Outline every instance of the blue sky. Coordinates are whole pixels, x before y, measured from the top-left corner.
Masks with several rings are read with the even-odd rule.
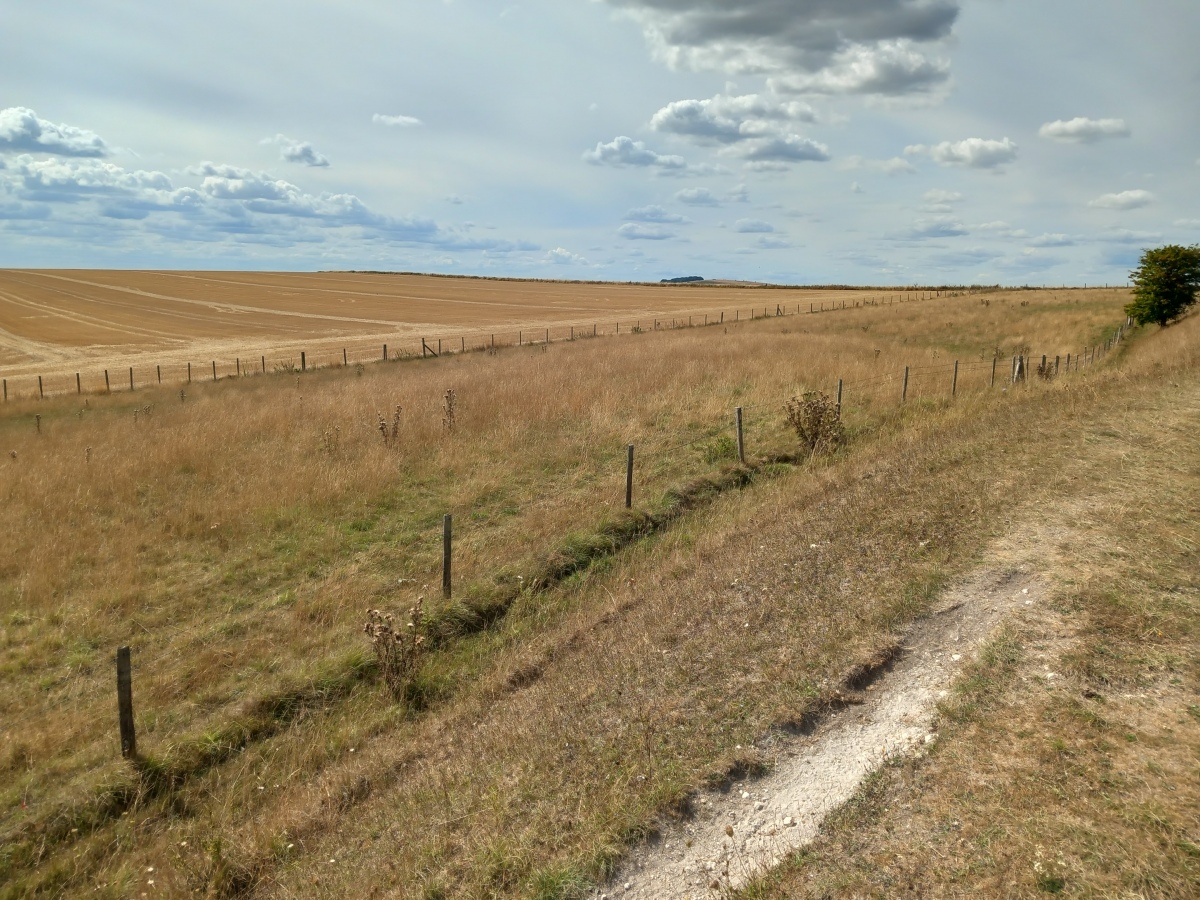
[[[1190,0],[553,0],[342,0],[180,0],[158,6],[132,0],[0,0],[0,266],[288,269],[362,268],[558,278],[644,280],[690,275],[797,283],[1090,283],[1122,281],[1147,245],[1200,242],[1200,4]]]

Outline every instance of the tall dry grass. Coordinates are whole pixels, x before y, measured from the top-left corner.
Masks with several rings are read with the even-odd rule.
[[[534,553],[617,514],[623,501],[624,445],[638,445],[637,504],[654,508],[667,488],[727,465],[733,406],[746,407],[751,455],[795,447],[784,420],[783,400],[806,389],[831,390],[844,379],[846,419],[859,440],[894,420],[903,366],[913,367],[909,398],[914,411],[945,401],[953,358],[964,361],[958,386],[965,402],[986,389],[993,355],[1018,350],[1063,354],[1097,342],[1117,318],[1123,296],[1100,292],[1062,297],[1022,293],[989,296],[987,306],[966,298],[562,344],[367,368],[237,380],[128,394],[9,404],[0,421],[0,532],[8,537],[0,553],[0,711],[5,835],[128,777],[117,755],[110,656],[123,643],[134,647],[136,704],[142,747],[169,757],[172,746],[217,737],[253,700],[288,692],[363,661],[362,627],[366,607],[400,604],[437,585],[442,513],[457,515],[456,571],[461,583],[486,582],[499,570],[522,571]],[[231,827],[262,806],[258,769],[278,775],[280,760],[301,780],[343,758],[352,742],[374,733],[431,740],[427,729],[364,690],[308,710],[280,737],[245,758],[199,770],[190,803]],[[520,646],[543,622],[534,604],[506,631],[477,636],[450,663],[431,663],[432,692],[492,670],[494,652]],[[101,836],[93,839],[97,867],[119,875],[130,863]],[[458,396],[455,430],[445,429],[442,405],[447,388]],[[697,561],[683,546],[671,565],[688,568]]]

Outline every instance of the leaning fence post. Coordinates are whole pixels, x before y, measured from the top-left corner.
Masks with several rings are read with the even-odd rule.
[[[343,365],[344,367],[348,366],[348,361],[347,352],[346,348],[343,348]]]
[[[955,359],[952,386],[952,397],[956,396],[957,385],[959,366],[959,361]]]
[[[630,443],[627,447],[627,466],[626,489],[626,496],[625,505],[627,509],[632,509],[633,478],[634,460],[635,445]]]
[[[452,595],[452,518],[451,514],[445,514],[443,522],[443,596],[448,600]]]
[[[265,363],[265,355],[262,355],[261,358],[262,373],[265,375],[266,374]]]
[[[130,653],[130,648],[128,646],[117,649],[117,683],[121,748],[123,758],[129,759],[137,756],[135,726],[132,701],[132,687]]]
[[[44,399],[43,382],[42,376],[40,375],[38,376],[39,396],[40,399]]]
[[[906,402],[909,377],[910,367],[906,365],[904,375],[902,393],[902,404]]]
[[[990,386],[993,387],[995,386],[995,380],[998,357],[994,355],[991,376],[991,381]]]
[[[744,435],[743,426],[743,407],[736,407],[736,432],[738,456],[740,464],[745,465]]]
[[[161,365],[156,365],[157,380],[160,385],[162,381],[161,372]]]

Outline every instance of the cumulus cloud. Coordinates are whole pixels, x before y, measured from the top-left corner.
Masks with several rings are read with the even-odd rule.
[[[657,131],[681,135],[704,143],[729,144],[776,133],[781,124],[816,121],[815,113],[809,105],[796,101],[783,102],[773,97],[754,94],[735,96],[718,94],[712,98],[701,100],[683,100],[672,102],[655,113],[649,124]]]
[[[916,168],[907,160],[900,157],[896,157],[888,159],[870,159],[855,155],[843,158],[838,164],[839,168],[846,171],[854,171],[861,170],[878,172],[889,175],[906,174],[912,174],[916,172]]]
[[[1132,131],[1123,119],[1111,118],[1095,120],[1084,117],[1077,117],[1067,121],[1059,120],[1042,125],[1038,132],[1041,137],[1063,143],[1091,143],[1110,138],[1129,137]]]
[[[762,236],[755,241],[755,245],[760,248],[768,250],[785,249],[789,248],[793,245],[787,239],[779,236],[771,235],[773,236]]]
[[[415,127],[423,124],[421,120],[412,116],[402,115],[388,115],[375,113],[372,118],[372,123],[392,127]]]
[[[665,224],[684,224],[690,221],[687,217],[670,212],[660,205],[650,205],[643,207],[632,209],[623,217],[629,221],[658,223]]]
[[[618,233],[621,237],[631,240],[648,240],[659,241],[673,238],[674,234],[666,229],[656,225],[648,225],[629,223],[618,228]]]
[[[582,158],[590,164],[611,166],[621,168],[632,167],[651,168],[680,171],[687,169],[687,164],[683,157],[672,155],[663,155],[651,150],[642,142],[634,140],[626,136],[619,136],[607,143],[599,142],[594,150],[586,151]]]
[[[308,142],[295,140],[282,134],[278,134],[273,138],[264,139],[261,143],[278,145],[280,150],[280,158],[286,161],[301,164],[309,167],[322,168],[330,166],[330,161],[322,154],[315,150],[312,144]]]
[[[939,213],[949,213],[954,205],[962,201],[964,196],[960,193],[938,189],[933,189],[925,192],[921,209],[928,212]]]
[[[590,265],[589,261],[584,257],[563,248],[559,247],[548,251],[543,262],[556,265]]]
[[[640,22],[656,55],[672,66],[779,77],[781,84],[792,90],[819,93],[859,93],[892,95],[924,91],[948,80],[947,64],[929,59],[917,48],[949,38],[959,12],[959,0],[857,0],[850,2],[763,0],[741,0],[736,4],[721,0],[606,0]]]
[[[969,231],[961,222],[947,217],[936,217],[928,219],[917,219],[907,235],[913,239],[930,239],[956,237],[968,235]]]
[[[758,234],[769,233],[774,233],[776,229],[770,223],[760,220],[744,218],[739,220],[735,223],[734,230],[739,233],[754,233]]]
[[[1091,201],[1088,205],[1094,208],[1122,210],[1130,210],[1147,206],[1154,202],[1156,198],[1151,192],[1139,189],[1113,193],[1105,194]]]
[[[1075,245],[1076,241],[1067,235],[1062,233],[1045,233],[1028,241],[1029,246],[1037,248],[1066,247]]]
[[[970,138],[956,142],[943,142],[932,146],[920,145],[913,145],[906,148],[905,153],[911,155],[921,154],[930,156],[937,163],[944,166],[960,166],[983,169],[993,169],[1016,160],[1018,153],[1018,146],[1007,138],[998,141],[978,138]]]
[[[793,163],[807,161],[827,161],[831,158],[828,148],[824,145],[807,138],[796,135],[784,135],[748,142],[744,150],[740,155],[751,164],[768,163]]]
[[[675,199],[680,202],[688,205],[697,206],[707,206],[714,207],[720,205],[718,200],[708,188],[689,188],[681,190],[675,194]]]
[[[65,124],[55,124],[39,117],[33,110],[22,107],[13,107],[0,110],[0,152],[42,153],[68,157],[97,158],[107,157],[110,152],[106,142],[93,132]]]
[[[950,64],[944,60],[928,58],[904,41],[892,41],[873,46],[854,46],[839,54],[829,66],[816,73],[790,76],[772,79],[771,84],[779,92],[813,94],[872,94],[892,97],[913,94],[928,93],[946,84],[950,77]]]

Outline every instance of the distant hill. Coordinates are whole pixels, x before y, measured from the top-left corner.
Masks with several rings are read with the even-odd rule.
[[[675,284],[699,282],[706,280],[702,277],[698,276],[685,276],[683,277],[679,277],[666,279],[662,279],[660,283],[671,283]]]

